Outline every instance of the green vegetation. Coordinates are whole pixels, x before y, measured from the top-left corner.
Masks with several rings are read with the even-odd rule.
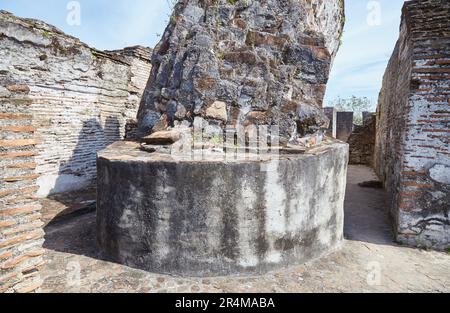
[[[341,25],[341,29],[339,35],[339,48],[342,46],[343,42],[343,37],[345,24],[346,20],[345,11],[345,4],[344,0],[341,0],[339,4],[342,16]]]
[[[344,30],[342,30],[339,35],[339,48],[342,46],[343,42],[343,38]]]
[[[330,103],[330,107],[331,106],[335,107],[338,111],[345,111],[354,112],[354,124],[358,125],[362,125],[363,121],[362,112],[371,112],[375,110],[375,109],[370,100],[366,97],[359,97],[353,96],[347,99],[343,99],[339,97],[335,100]]]
[[[228,3],[232,5],[234,5],[240,0],[228,0]]]
[[[216,55],[219,60],[224,60],[224,53],[221,51],[220,51],[216,53]]]
[[[50,33],[47,31],[43,31],[42,34],[42,36],[47,38],[50,37]]]
[[[170,21],[171,25],[176,25],[177,23],[177,19],[173,14],[170,18]]]
[[[210,142],[216,145],[222,144],[223,142],[223,138],[219,136],[214,136],[210,138]]]

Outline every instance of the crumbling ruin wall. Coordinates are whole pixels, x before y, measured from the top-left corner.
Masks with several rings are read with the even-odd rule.
[[[148,79],[151,67],[150,60],[151,50],[143,47],[134,47],[119,51],[103,52],[92,49],[77,39],[66,35],[57,29],[40,21],[18,18],[3,11],[0,14],[0,84],[5,87],[16,84],[23,85],[30,89],[29,96],[32,102],[27,111],[33,115],[33,124],[36,128],[36,138],[40,141],[37,145],[36,168],[40,196],[83,188],[94,183],[96,175],[96,152],[113,142],[124,138],[126,120],[135,118],[143,90]]]
[[[337,120],[337,111],[335,107],[325,107],[324,110],[324,112],[329,121],[329,125],[327,130],[326,133],[329,137],[336,138],[337,136],[337,124],[336,126]]]
[[[94,182],[96,175],[96,152],[124,136],[126,120],[135,118],[140,100],[151,69],[149,49],[140,47],[127,48],[119,51],[103,52],[90,48],[76,39],[66,35],[55,28],[40,21],[19,18],[0,10],[0,240],[0,292],[28,292],[37,291],[41,284],[38,271],[43,264],[43,227],[39,196],[83,187]]]
[[[11,85],[6,88],[0,86],[0,103],[2,109],[0,113],[0,292],[31,292],[37,290],[42,283],[39,277],[39,270],[43,263],[42,256],[44,252],[42,248],[44,234],[42,228],[40,205],[35,195],[38,189],[36,181],[38,177],[35,172],[37,151],[33,116],[27,112],[32,102],[28,97],[29,90],[27,86]]]
[[[375,143],[376,129],[376,116],[372,115],[364,120],[363,125],[355,125],[353,133],[349,137],[348,141],[350,153],[350,157],[349,164],[364,165],[373,166],[374,156]]]
[[[445,248],[449,246],[450,238],[450,132],[449,124],[450,112],[450,2],[443,0],[407,1],[404,6],[399,39],[385,74],[377,111],[377,127],[375,157],[375,168],[391,196],[391,212],[395,223],[395,232],[398,240],[404,243],[417,246],[431,246],[437,248]]]
[[[342,141],[347,142],[350,136],[354,130],[354,112],[337,112],[336,121],[336,138]]]
[[[344,21],[344,2],[339,0],[280,1],[276,0],[262,1],[193,0],[179,1],[161,41],[156,47],[152,58],[153,68],[150,81],[145,93],[138,117],[141,135],[181,124],[192,126],[194,119],[203,120],[211,127],[218,127],[254,124],[279,125],[281,141],[285,143],[328,127],[326,118],[322,111],[322,104],[332,61],[338,49]]]

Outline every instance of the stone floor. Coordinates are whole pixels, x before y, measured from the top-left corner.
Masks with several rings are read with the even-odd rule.
[[[334,252],[320,259],[298,266],[260,276],[244,277],[227,277],[203,279],[197,278],[183,278],[158,275],[101,260],[98,257],[95,238],[95,213],[88,213],[51,224],[46,227],[47,264],[43,271],[44,284],[42,291],[47,292],[450,292],[450,257],[449,253],[413,249],[397,245],[393,242],[385,210],[385,192],[380,189],[360,188],[358,183],[375,179],[370,169],[362,166],[350,166],[349,171],[347,197],[345,205],[346,217],[345,226],[346,240],[339,251]]]

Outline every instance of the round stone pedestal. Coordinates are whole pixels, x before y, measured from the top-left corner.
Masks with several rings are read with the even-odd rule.
[[[140,151],[137,143],[117,142],[98,154],[98,193],[97,212],[98,238],[101,249],[105,256],[117,262],[153,272],[186,276],[217,276],[235,274],[255,274],[303,262],[319,256],[337,247],[343,238],[343,212],[348,156],[348,144],[333,142],[300,154],[280,156],[279,160],[227,160],[214,158],[198,161],[179,158],[170,155]]]

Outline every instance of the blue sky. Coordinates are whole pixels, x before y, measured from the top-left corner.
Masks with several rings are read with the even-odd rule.
[[[346,24],[341,47],[335,60],[327,89],[325,104],[338,97],[347,98],[353,96],[368,97],[372,102],[375,108],[382,82],[383,75],[399,35],[399,30],[403,0],[380,0],[376,1],[360,0],[346,0]],[[380,13],[378,20],[372,18],[378,9]],[[379,3],[379,7],[374,6],[374,3]]]
[[[11,12],[19,16],[40,19],[57,27],[69,34],[78,38],[92,46],[104,50],[119,49],[123,47],[138,44],[153,47],[158,41],[158,35],[163,32],[170,13],[168,0],[79,0],[81,11],[81,25],[71,25],[67,23],[68,10],[67,6],[70,1],[66,0],[0,0],[0,8]],[[375,105],[381,85],[383,74],[397,39],[403,0],[346,0],[346,25],[341,48],[335,61],[328,86],[325,104],[338,97],[347,98],[353,95],[369,98]]]

